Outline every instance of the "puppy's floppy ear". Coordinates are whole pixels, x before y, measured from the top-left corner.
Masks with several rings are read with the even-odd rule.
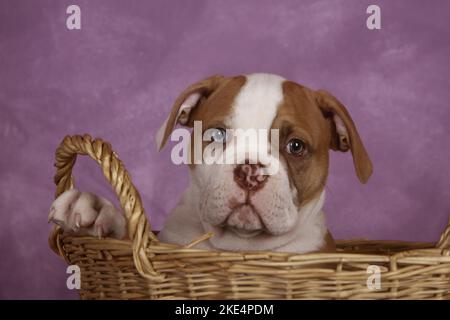
[[[317,102],[325,117],[329,120],[332,134],[330,148],[334,150],[345,151],[351,150],[356,173],[361,183],[366,183],[371,175],[373,170],[371,161],[363,144],[352,119],[345,107],[334,96],[323,90],[315,91],[315,97]]]
[[[216,75],[193,84],[184,90],[177,98],[173,106],[170,114],[158,131],[156,135],[156,141],[158,150],[162,149],[176,124],[177,123],[184,125],[188,124],[191,111],[201,103],[206,98],[217,89],[224,80],[223,76]]]

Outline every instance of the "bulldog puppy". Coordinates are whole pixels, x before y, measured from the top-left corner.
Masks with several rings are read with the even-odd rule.
[[[194,128],[195,121],[200,121],[204,132],[208,131],[210,140],[201,142],[202,151],[212,144],[224,144],[224,153],[231,149],[237,163],[218,164],[199,163],[194,161],[194,138],[191,139],[192,150],[189,154],[190,161],[189,168],[191,183],[170,215],[158,237],[161,241],[185,245],[209,231],[214,234],[211,238],[196,245],[197,248],[232,250],[266,250],[301,253],[334,250],[334,242],[327,229],[322,209],[325,197],[325,188],[329,163],[329,150],[351,151],[356,174],[362,183],[366,183],[372,172],[372,164],[351,118],[345,107],[334,97],[325,91],[315,91],[276,75],[268,74],[253,74],[233,77],[213,76],[191,85],[181,93],[177,99],[169,116],[157,134],[157,143],[160,150],[164,146],[176,124]],[[67,232],[100,236],[124,237],[126,225],[123,216],[108,200],[73,189],[55,199],[48,219],[57,223]],[[266,133],[247,149],[229,148],[230,142],[235,142],[239,138],[229,132],[248,129],[261,130]],[[277,132],[276,154],[270,149],[273,129]],[[263,164],[256,156],[263,152],[269,155]],[[277,168],[272,173],[266,168]]]

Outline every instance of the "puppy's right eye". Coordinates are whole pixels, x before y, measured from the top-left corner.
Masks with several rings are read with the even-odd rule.
[[[213,128],[215,129],[211,129],[211,141],[213,141],[219,143],[226,143],[227,139],[227,137],[226,130],[222,128]]]

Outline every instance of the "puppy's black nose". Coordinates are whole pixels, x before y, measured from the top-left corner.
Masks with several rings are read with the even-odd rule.
[[[267,180],[268,176],[262,174],[262,170],[260,170],[264,167],[260,164],[249,164],[245,163],[247,164],[242,164],[237,166],[234,170],[234,179],[238,186],[244,190],[253,191],[259,190],[263,187]]]

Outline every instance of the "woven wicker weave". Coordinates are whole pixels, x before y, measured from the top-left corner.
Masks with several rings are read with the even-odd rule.
[[[56,151],[56,173],[54,180],[57,186],[56,196],[73,187],[72,171],[77,155],[88,155],[99,164],[118,197],[127,219],[129,240],[103,239],[66,235],[56,226],[49,238],[51,248],[70,264],[77,264],[81,269],[81,283],[80,296],[84,299],[387,299],[450,299],[450,221],[438,243],[415,243],[392,241],[338,241],[336,253],[293,254],[269,252],[240,252],[208,251],[195,249],[195,244],[208,238],[208,234],[185,247],[159,242],[147,221],[140,197],[121,161],[106,142],[85,136],[66,136]],[[378,265],[381,271],[381,289],[371,290],[367,287],[368,265]]]

